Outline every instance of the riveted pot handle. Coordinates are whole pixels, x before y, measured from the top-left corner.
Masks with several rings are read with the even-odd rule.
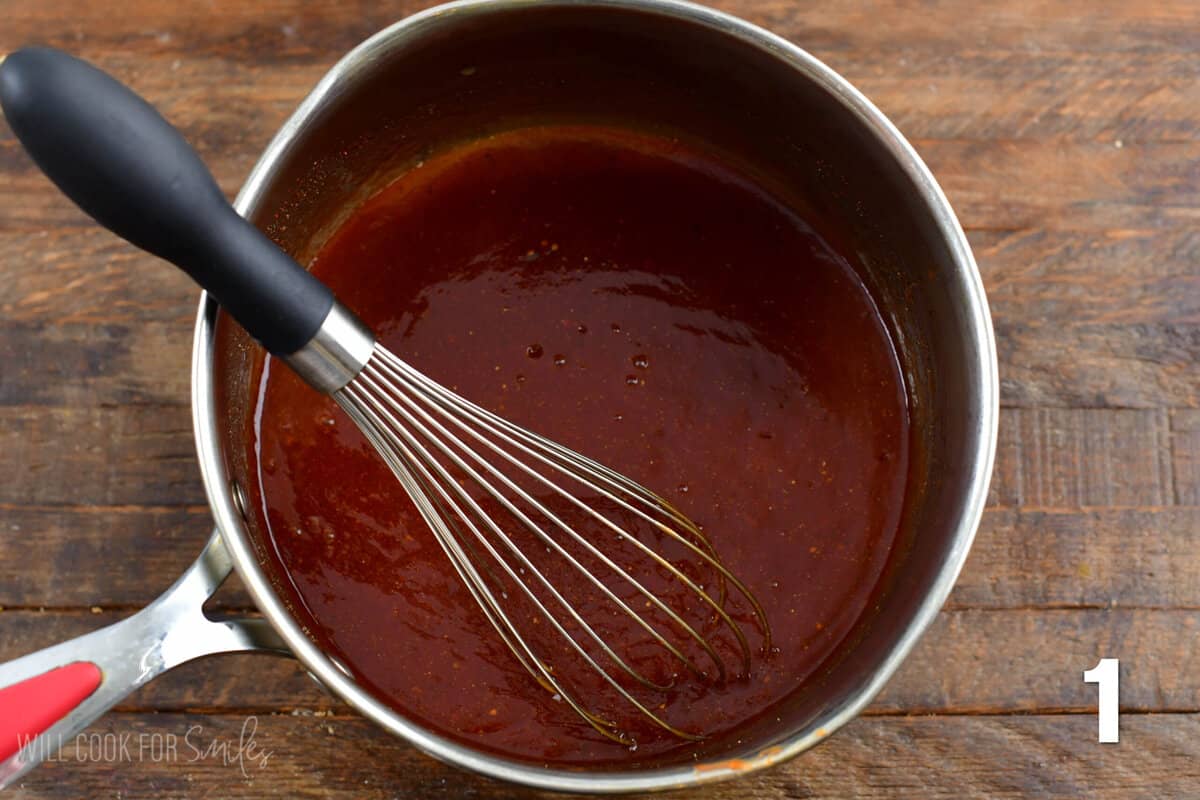
[[[135,615],[93,632],[0,665],[0,789],[7,786],[89,726],[123,698],[159,674],[188,661],[211,654],[246,651],[261,651],[287,655],[292,653],[264,619],[211,619],[201,608],[229,574],[233,564],[217,532],[213,533],[200,556],[166,592]]]

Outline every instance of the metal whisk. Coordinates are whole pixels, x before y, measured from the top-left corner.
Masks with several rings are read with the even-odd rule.
[[[749,590],[723,566],[700,529],[659,496],[600,464],[483,409],[425,376],[377,344],[372,357],[355,379],[334,394],[335,399],[372,442],[411,497],[479,606],[524,668],[600,732],[619,741],[632,743],[616,722],[589,710],[557,677],[553,666],[535,652],[470,554],[475,545],[487,552],[569,647],[620,696],[654,724],[684,739],[702,738],[668,724],[609,672],[616,668],[645,688],[667,690],[629,664],[514,541],[513,526],[521,527],[642,629],[654,642],[695,675],[709,674],[667,636],[686,636],[707,656],[721,681],[728,675],[725,660],[712,643],[676,610],[643,585],[643,577],[622,567],[595,542],[599,534],[610,534],[631,547],[681,585],[734,635],[741,658],[740,670],[749,671],[752,651],[745,632],[725,609],[725,584],[732,585],[749,602],[769,649],[769,631],[764,612]],[[587,502],[586,497],[598,497],[652,528],[712,570],[719,588],[718,598],[601,509],[604,504]],[[665,617],[675,630],[664,634],[572,553],[571,548],[585,553]],[[521,477],[577,511],[591,526],[583,533],[517,481]],[[608,669],[571,634],[536,588],[541,589],[612,664]],[[464,475],[502,512],[486,511],[454,472]],[[567,490],[563,483],[580,485],[585,492]]]
[[[725,681],[733,671],[725,663],[736,657],[740,674],[748,673],[754,649],[736,613],[729,611],[730,586],[741,598],[742,617],[755,622],[764,652],[770,648],[770,631],[762,608],[745,585],[724,567],[702,531],[660,496],[604,466],[487,411],[433,381],[378,344],[369,330],[324,286],[233,210],[194,151],[154,109],[113,78],[60,51],[33,47],[12,54],[0,64],[0,104],[12,129],[44,172],[88,214],[126,240],[179,266],[213,294],[246,330],[320,392],[331,395],[366,435],[413,501],[487,619],[525,669],[603,735],[630,744],[629,726],[576,689],[566,667],[576,663],[592,673],[592,683],[660,728],[687,740],[702,736],[670,725],[639,693],[671,690],[678,667],[708,681]],[[633,640],[617,641],[613,631],[632,631]]]

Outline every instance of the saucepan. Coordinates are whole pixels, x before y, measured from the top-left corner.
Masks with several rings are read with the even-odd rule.
[[[628,122],[644,129],[687,132],[741,157],[843,222],[859,268],[900,348],[911,406],[914,454],[899,539],[871,608],[830,664],[802,692],[700,763],[622,771],[554,769],[509,760],[443,737],[394,711],[370,693],[305,634],[265,565],[264,530],[245,504],[248,475],[243,438],[252,409],[248,383],[256,346],[208,297],[201,295],[192,362],[192,398],[197,457],[217,527],[195,564],[151,606],[109,627],[0,666],[0,784],[10,783],[50,752],[46,744],[74,736],[141,684],[185,661],[217,653],[255,651],[291,654],[338,697],[372,721],[436,758],[486,775],[534,787],[595,792],[661,789],[710,782],[767,767],[816,745],[862,710],[896,669],[943,604],[967,555],[981,515],[994,456],[998,405],[995,346],[983,286],[963,231],[930,172],[894,126],[846,80],[790,42],[720,12],[672,0],[462,0],[411,16],[364,41],[331,69],[274,138],[237,197],[236,208],[304,264],[347,213],[391,178],[447,147],[521,125],[544,123]],[[234,568],[264,616],[252,619],[216,619],[202,611],[204,602]]]

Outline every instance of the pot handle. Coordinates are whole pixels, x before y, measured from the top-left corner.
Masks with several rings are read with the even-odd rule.
[[[263,618],[212,619],[201,608],[232,570],[232,562],[218,531],[214,531],[200,556],[168,590],[136,614],[104,628],[0,665],[0,789],[4,788],[76,736],[126,696],[156,676],[180,664],[206,655],[244,651],[262,651],[291,656],[291,651]]]

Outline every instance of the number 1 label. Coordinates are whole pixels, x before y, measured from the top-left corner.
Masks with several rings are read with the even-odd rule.
[[[1102,658],[1096,667],[1083,673],[1084,682],[1098,684],[1099,705],[1098,724],[1098,742],[1103,743],[1119,743],[1118,721],[1119,717],[1119,660],[1112,658]]]

